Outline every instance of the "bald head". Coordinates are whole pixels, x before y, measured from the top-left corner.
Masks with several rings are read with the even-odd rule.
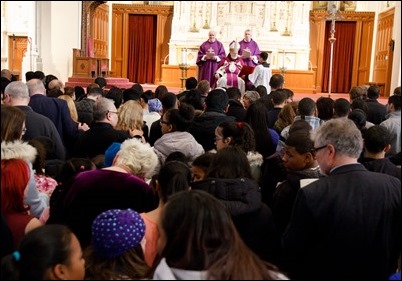
[[[46,90],[44,85],[42,81],[38,79],[32,79],[27,82],[27,83],[29,94],[30,97],[36,94],[39,94],[46,95]]]

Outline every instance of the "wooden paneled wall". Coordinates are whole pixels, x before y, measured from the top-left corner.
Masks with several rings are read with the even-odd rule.
[[[353,60],[352,85],[353,86],[366,84],[369,80],[370,75],[369,71],[370,69],[374,24],[375,12],[342,12],[339,14],[343,17],[342,21],[351,21],[356,22],[356,27],[355,50]],[[316,88],[316,92],[322,92],[323,71],[324,51],[324,47],[327,42],[323,39],[325,38],[326,24],[328,13],[324,11],[315,10],[310,12],[310,59],[312,66],[312,68],[316,73],[314,84]]]
[[[155,79],[154,84],[161,84],[162,78],[162,69],[163,59],[168,55],[169,51],[168,43],[171,36],[171,27],[173,15],[173,6],[149,5],[137,5],[113,4],[112,7],[113,11],[112,16],[112,43],[111,66],[111,76],[116,77],[120,77],[127,78],[128,46],[129,35],[128,28],[130,14],[138,14],[157,15],[157,20],[156,42]]]
[[[109,6],[105,4],[101,4],[103,5],[98,6],[94,12],[93,15],[91,27],[92,29],[90,33],[94,41],[94,53],[95,57],[102,58],[108,58],[108,37],[109,15]]]

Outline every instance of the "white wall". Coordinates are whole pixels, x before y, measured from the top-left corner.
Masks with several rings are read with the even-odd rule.
[[[42,59],[43,67],[42,71],[46,74],[52,74],[56,76],[64,82],[72,75],[72,52],[73,48],[81,48],[80,38],[81,22],[81,1],[74,1],[70,2],[64,1],[41,1],[42,5],[41,10],[41,33],[39,54]]]

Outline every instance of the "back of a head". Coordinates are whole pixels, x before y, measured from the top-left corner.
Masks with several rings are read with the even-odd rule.
[[[262,61],[266,61],[268,58],[268,53],[266,52],[261,52],[260,57],[264,60]]]
[[[401,87],[399,86],[395,88],[393,92],[394,96],[395,95],[401,96]]]
[[[182,103],[179,107],[178,109],[169,109],[165,114],[168,121],[172,126],[173,131],[179,131],[183,132],[187,130],[191,125],[195,115],[195,111],[193,106],[185,103]]]
[[[289,135],[292,134],[297,131],[302,131],[306,132],[307,131],[311,131],[312,129],[311,125],[305,120],[301,119],[297,120],[296,120],[290,125],[289,130]]]
[[[267,88],[263,85],[259,85],[255,88],[255,92],[256,91],[259,93],[260,97],[261,98],[268,95]]]
[[[186,103],[191,105],[197,110],[203,110],[203,106],[201,98],[201,94],[198,89],[190,89],[186,95],[180,100],[182,103]]]
[[[60,224],[52,224],[38,227],[26,234],[21,241],[18,250],[15,254],[2,258],[1,274],[2,280],[51,280],[50,273],[56,265],[68,265],[71,260],[71,242],[74,235],[68,227]],[[83,280],[85,272],[83,263],[82,268],[82,272],[75,272],[78,278]],[[78,274],[83,274],[79,277]]]
[[[316,109],[316,105],[313,99],[307,97],[302,99],[301,99],[298,104],[298,115],[303,116],[313,116]]]
[[[228,88],[226,92],[228,96],[229,99],[238,100],[241,98],[241,92],[239,88],[233,87],[229,87],[231,88]]]
[[[361,131],[365,130],[367,118],[366,113],[361,109],[355,109],[349,113],[348,118],[352,120],[355,124]]]
[[[198,82],[197,89],[199,89],[201,93],[201,95],[206,96],[210,91],[210,84],[208,80],[202,80]]]
[[[79,86],[75,86],[74,89],[76,97],[76,99],[77,101],[81,99],[81,98],[85,96],[85,91],[83,87]]]
[[[164,85],[161,85],[157,86],[155,90],[154,97],[160,99],[161,101],[161,97],[167,93],[168,93],[168,90],[166,86]]]
[[[159,98],[162,104],[164,112],[172,108],[177,108],[177,97],[174,93],[168,92],[167,92]]]
[[[144,92],[144,90],[141,84],[137,83],[136,83],[134,84],[133,84],[131,88],[135,90],[135,92],[139,94],[140,97]]]
[[[401,96],[395,95],[393,95],[388,98],[388,105],[392,104],[394,108],[395,111],[400,111],[401,109]]]
[[[117,87],[113,86],[112,86],[108,92],[106,93],[105,97],[113,100],[117,109],[119,108],[123,101],[123,93],[121,89]]]
[[[94,83],[98,84],[101,89],[103,89],[107,84],[107,82],[105,78],[103,77],[97,77],[94,81]]]
[[[288,137],[285,142],[286,146],[289,146],[294,148],[297,152],[301,154],[309,152],[312,152],[314,149],[314,143],[312,139],[311,140],[310,130],[299,130],[292,132]]]
[[[10,82],[12,79],[12,77],[13,75],[11,71],[7,69],[2,69],[1,72],[1,77],[4,78],[8,79]]]
[[[283,87],[284,81],[284,77],[280,74],[273,74],[270,79],[269,84],[271,86],[272,90],[278,89]]]
[[[216,178],[226,179],[247,178],[252,179],[250,165],[246,154],[243,149],[237,146],[228,146],[217,151],[208,171],[207,177]]]
[[[27,85],[21,81],[16,81],[8,84],[6,88],[4,93],[5,95],[9,95],[11,98],[22,99],[27,99],[29,98],[29,94]]]
[[[275,106],[280,105],[285,103],[288,97],[288,95],[284,89],[278,89],[274,91],[269,95],[272,95],[272,101]]]
[[[132,139],[128,139],[123,142],[119,151],[117,154],[117,158],[114,163],[117,165],[123,165],[128,168],[131,174],[138,175],[145,175],[146,177],[150,177],[150,174],[154,171],[158,161],[157,155],[155,153],[152,147],[147,143],[143,143],[138,139],[134,138]]]
[[[185,86],[186,90],[195,89],[197,86],[198,81],[197,80],[195,77],[191,77],[187,78],[185,82]]]
[[[26,81],[28,81],[34,78],[35,78],[35,73],[32,71],[28,71],[25,73],[25,77]]]
[[[252,128],[247,122],[226,121],[219,124],[218,126],[221,130],[222,137],[226,139],[230,137],[231,139],[230,145],[238,146],[243,149],[244,152],[255,151],[255,139],[254,132]]]
[[[110,209],[99,214],[93,221],[91,230],[92,236],[92,243],[91,245],[96,255],[105,259],[116,259],[132,249],[141,246],[141,242],[145,234],[145,224],[141,216],[135,211],[131,209]]]
[[[333,111],[334,104],[334,100],[331,98],[322,96],[318,98],[316,102],[317,112],[317,117],[323,120],[328,120],[333,118],[334,110]],[[360,101],[364,102],[363,100]]]
[[[227,106],[229,101],[227,93],[225,91],[218,89],[213,89],[208,95],[205,100],[205,105],[206,103],[207,110],[217,111],[223,113],[225,112]]]
[[[181,161],[168,161],[162,166],[157,177],[160,188],[159,195],[160,199],[165,203],[167,202],[169,197],[173,194],[181,191],[185,191],[189,190],[192,177],[191,171],[187,164],[186,164]]]
[[[238,238],[230,216],[222,204],[213,196],[201,190],[192,190],[175,193],[171,196],[165,206],[161,218],[161,226],[166,239],[166,244],[161,255],[166,258],[168,264],[175,264],[175,267],[183,269],[207,269],[217,260],[223,257],[233,246]],[[213,240],[215,246],[212,249],[210,244]],[[214,256],[214,260],[210,259]]]
[[[378,99],[378,98],[380,95],[380,88],[377,86],[370,86],[367,91],[367,97],[370,99]]]
[[[362,99],[363,97],[363,88],[362,88],[358,86],[355,86],[351,88],[349,92],[349,96],[351,101],[355,100],[356,99]]]
[[[334,113],[335,117],[346,117],[349,115],[351,107],[350,103],[347,99],[343,98],[339,98],[335,100],[334,105]]]
[[[101,96],[103,96],[103,90],[101,88],[95,87],[93,88],[92,88],[88,91],[87,95],[90,96],[96,97]]]
[[[124,103],[130,100],[139,101],[140,101],[141,97],[141,93],[139,91],[132,88],[128,88],[123,90],[123,103]]]
[[[364,146],[367,151],[371,153],[378,153],[383,151],[386,146],[391,144],[391,141],[392,137],[389,131],[386,127],[378,125],[376,125],[367,129],[364,136]]]
[[[314,139],[316,147],[324,145],[329,144],[333,145],[336,151],[337,155],[346,156],[358,159],[362,151],[363,147],[363,140],[362,135],[360,131],[357,127],[352,120],[348,119],[341,118],[337,118],[326,121],[318,127],[314,134]]]
[[[51,74],[49,74],[45,76],[44,82],[46,90],[49,90],[49,85],[51,81],[59,79],[57,77]]]
[[[43,72],[38,70],[39,71],[35,71],[34,74],[34,78],[41,80],[45,79],[46,76],[45,75]]]

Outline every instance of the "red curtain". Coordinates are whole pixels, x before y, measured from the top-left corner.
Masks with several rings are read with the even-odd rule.
[[[356,22],[337,21],[335,24],[335,36],[336,40],[333,47],[332,76],[331,89],[331,93],[348,93],[352,85],[351,84],[353,68],[354,47],[355,43]],[[331,21],[326,21],[326,32],[323,59],[324,57],[323,68],[323,77],[322,92],[329,92],[330,55],[331,45],[328,39],[330,39]]]
[[[136,15],[129,15],[129,32],[128,55],[128,68],[127,72],[129,81],[136,83],[154,83],[155,79],[155,65],[156,43],[156,16],[152,15]]]

